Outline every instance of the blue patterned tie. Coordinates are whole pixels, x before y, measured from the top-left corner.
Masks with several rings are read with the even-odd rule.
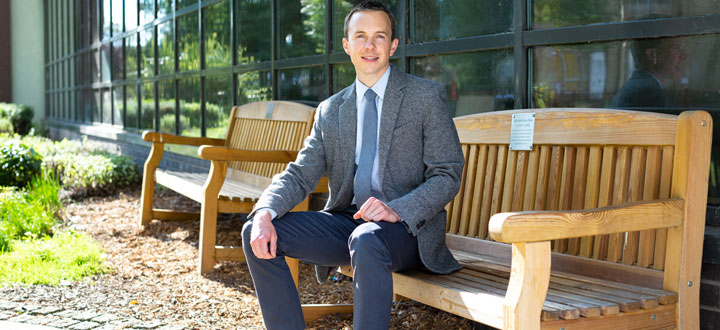
[[[371,189],[372,173],[377,143],[377,133],[378,119],[377,110],[375,102],[376,94],[372,89],[368,89],[364,96],[365,100],[365,107],[362,140],[362,144],[359,162],[354,179],[354,203],[359,209],[371,195]]]

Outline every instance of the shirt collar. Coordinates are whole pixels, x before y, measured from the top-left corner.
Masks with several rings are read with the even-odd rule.
[[[378,97],[382,100],[384,99],[384,95],[389,79],[391,68],[392,67],[388,66],[387,70],[381,77],[373,86],[371,89],[375,92]],[[355,84],[356,88],[357,102],[360,103],[360,101],[364,96],[366,92],[369,87],[365,86],[362,82],[360,82],[356,76]]]

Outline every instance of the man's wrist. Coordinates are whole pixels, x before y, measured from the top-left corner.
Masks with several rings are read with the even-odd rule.
[[[263,207],[265,208],[261,208],[256,211],[256,218],[257,216],[261,216],[264,214],[262,213],[267,213],[269,216],[269,220],[272,220],[276,218],[277,217],[277,213],[273,210],[271,208]]]

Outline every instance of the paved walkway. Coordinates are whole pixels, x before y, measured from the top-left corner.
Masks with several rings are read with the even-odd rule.
[[[4,300],[0,300],[0,329],[5,330],[60,330],[64,329],[75,330],[108,330],[131,329],[179,330],[183,327],[166,324],[158,321],[146,322],[135,319],[122,318],[112,314],[101,314],[85,311],[65,309],[55,306],[40,306],[18,303]]]

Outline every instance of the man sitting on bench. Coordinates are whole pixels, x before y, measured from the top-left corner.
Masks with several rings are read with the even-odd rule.
[[[446,92],[440,84],[407,74],[388,64],[398,45],[394,18],[388,9],[375,1],[365,1],[352,9],[345,19],[343,46],[355,68],[357,77],[355,83],[324,101],[318,107],[313,128],[297,158],[272,183],[262,194],[243,229],[243,246],[257,293],[265,325],[269,329],[304,329],[305,325],[298,294],[284,257],[288,256],[311,264],[327,266],[353,265],[354,329],[388,329],[393,292],[391,273],[423,266],[435,273],[450,273],[461,268],[445,244],[446,213],[443,208],[459,190],[464,159],[448,105]],[[329,178],[330,197],[322,212],[287,212],[309,195],[323,175]]]

